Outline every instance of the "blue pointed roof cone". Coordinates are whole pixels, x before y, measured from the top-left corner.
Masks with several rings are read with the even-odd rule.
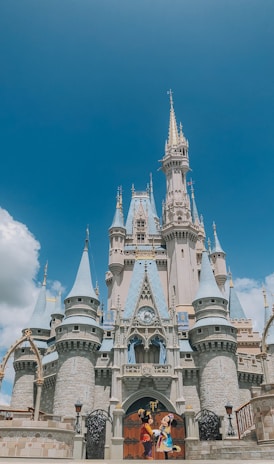
[[[90,267],[88,252],[89,234],[87,229],[87,236],[85,241],[85,245],[78,270],[74,284],[71,290],[66,298],[77,297],[89,297],[98,300],[97,296],[93,287],[91,274]]]

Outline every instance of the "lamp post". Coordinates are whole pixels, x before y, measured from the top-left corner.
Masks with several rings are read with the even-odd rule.
[[[75,428],[76,433],[80,434],[81,432],[81,428],[79,419],[80,417],[80,413],[82,408],[82,404],[80,400],[77,400],[76,404],[75,402],[76,419]]]
[[[225,406],[226,412],[228,416],[228,420],[229,422],[227,434],[229,436],[235,436],[235,432],[233,427],[232,424],[232,412],[233,408],[232,404],[228,401],[226,405]]]

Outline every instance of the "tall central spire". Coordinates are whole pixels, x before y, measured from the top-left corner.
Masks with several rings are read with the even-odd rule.
[[[172,90],[170,89],[168,93],[170,97],[170,116],[169,127],[168,142],[168,146],[172,147],[173,146],[177,145],[179,141],[179,136],[176,119],[173,102]]]

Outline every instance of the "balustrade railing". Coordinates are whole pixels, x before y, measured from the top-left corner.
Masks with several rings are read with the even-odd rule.
[[[169,365],[155,364],[151,364],[147,363],[149,364],[127,364],[123,366],[123,375],[128,376],[146,376],[144,375],[160,376],[171,375],[171,366]]]
[[[254,418],[252,408],[250,402],[243,404],[240,408],[239,408],[235,410],[236,418],[238,433],[239,438],[242,438],[246,431],[250,429],[254,424]]]

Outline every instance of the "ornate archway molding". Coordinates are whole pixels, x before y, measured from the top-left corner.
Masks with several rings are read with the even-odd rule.
[[[148,392],[145,388],[141,390],[135,392],[131,395],[123,402],[122,407],[126,412],[132,404],[136,401],[144,397],[148,397]],[[150,391],[149,390],[149,395],[159,401],[166,407],[168,411],[176,413],[176,409],[174,405],[168,400],[166,396],[161,393],[154,390]]]
[[[32,333],[30,329],[26,329],[24,335],[11,346],[4,357],[0,366],[0,387],[5,374],[5,369],[8,361],[10,357],[15,350],[22,342],[27,341],[30,343],[31,348],[35,355],[37,360],[37,375],[35,381],[37,388],[36,400],[35,405],[34,416],[34,420],[38,420],[40,407],[41,395],[42,386],[44,382],[42,363],[40,354],[38,349],[34,342],[32,337]]]

